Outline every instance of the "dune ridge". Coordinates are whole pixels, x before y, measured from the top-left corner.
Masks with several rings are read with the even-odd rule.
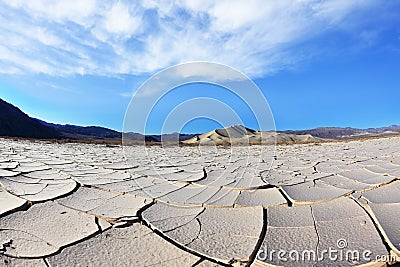
[[[315,137],[310,134],[298,135],[294,134],[280,133],[273,131],[264,131],[254,130],[246,127],[242,125],[234,125],[229,127],[218,129],[202,134],[194,136],[194,137],[181,142],[184,144],[192,144],[190,145],[201,144],[210,145],[215,144],[219,145],[226,144],[236,144],[240,145],[253,144],[265,144],[286,143],[290,143],[307,142],[314,141],[323,140],[323,139]]]

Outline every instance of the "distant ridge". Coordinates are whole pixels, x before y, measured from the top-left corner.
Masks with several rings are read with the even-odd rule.
[[[295,134],[310,134],[316,137],[327,139],[333,139],[337,140],[353,138],[358,138],[375,137],[391,135],[396,134],[400,134],[400,126],[394,125],[387,127],[375,128],[363,129],[359,129],[347,127],[348,128],[330,127],[321,127],[313,129],[307,130],[293,130],[281,131],[282,133]]]
[[[121,141],[123,133],[106,128],[97,126],[88,126],[64,125],[48,123],[38,119],[34,119],[46,126],[54,128],[59,131],[62,137],[75,140],[87,140],[110,141]],[[195,134],[181,134],[177,133],[158,135],[144,135],[137,133],[130,132],[124,134],[124,138],[126,141],[141,142],[145,141],[150,143],[167,142],[175,142],[185,140],[193,137]]]
[[[121,140],[122,135],[120,132],[106,128],[97,126],[80,126],[65,124],[67,125],[55,124],[46,122],[38,119],[33,119],[45,126],[50,127],[58,131],[63,138],[77,139],[80,140],[84,139],[105,140]]]

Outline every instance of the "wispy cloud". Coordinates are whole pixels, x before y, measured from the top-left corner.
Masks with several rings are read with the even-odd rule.
[[[135,1],[116,1],[76,0],[62,1],[40,0],[7,0],[0,2],[0,73],[11,74],[20,73],[41,73],[54,76],[65,76],[79,74],[114,76],[122,74],[130,74],[137,75],[154,72],[170,65],[188,61],[212,61],[232,66],[253,77],[263,75],[293,66],[304,58],[313,55],[309,50],[307,56],[297,49],[297,45],[321,35],[330,30],[358,31],[350,19],[355,13],[362,14],[372,10],[383,2],[376,0],[326,0],[290,0],[270,1],[260,0],[238,1],[227,0],[215,1],[182,0],[174,2],[149,0]],[[363,32],[359,38],[369,39],[377,38]]]
[[[121,92],[119,95],[122,97],[127,98],[131,98],[133,96],[134,92],[132,91],[127,91],[125,92]]]

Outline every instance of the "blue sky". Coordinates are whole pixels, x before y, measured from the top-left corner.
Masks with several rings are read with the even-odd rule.
[[[0,2],[0,98],[15,104],[30,115],[50,122],[84,125],[98,125],[121,130],[126,109],[133,94],[141,84],[155,73],[169,66],[190,61],[210,61],[232,66],[254,80],[267,99],[273,112],[277,129],[303,129],[324,126],[358,127],[363,128],[400,124],[400,1],[364,0],[301,0],[205,1],[185,0],[172,2],[147,0],[139,1],[116,1],[76,0],[64,1],[34,0],[30,1],[8,0]],[[216,87],[201,84],[189,86],[168,102],[170,107],[191,96],[211,97],[229,100],[229,96]],[[215,123],[200,120],[184,128],[188,132],[204,132],[216,127]],[[252,127],[251,114],[242,108],[244,123]],[[233,100],[229,103],[234,106],[240,103]],[[154,115],[161,119],[165,114]]]

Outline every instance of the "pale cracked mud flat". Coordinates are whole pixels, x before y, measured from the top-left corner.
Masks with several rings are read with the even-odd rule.
[[[363,141],[278,146],[272,164],[261,157],[261,146],[235,147],[240,151],[232,156],[227,148],[202,147],[201,151],[195,147],[169,147],[164,149],[154,146],[145,148],[136,146],[124,148],[131,162],[127,165],[123,160],[122,148],[97,145],[61,144],[42,142],[0,140],[0,266],[262,266],[384,266],[396,264],[400,257],[400,152],[400,136]],[[337,240],[346,240],[345,250],[371,251],[370,260],[356,259],[333,261],[327,259],[304,261],[283,261],[276,257],[264,258],[258,253],[262,250],[313,250],[317,253],[329,248],[337,249]],[[376,256],[390,256],[391,260],[376,262]]]

